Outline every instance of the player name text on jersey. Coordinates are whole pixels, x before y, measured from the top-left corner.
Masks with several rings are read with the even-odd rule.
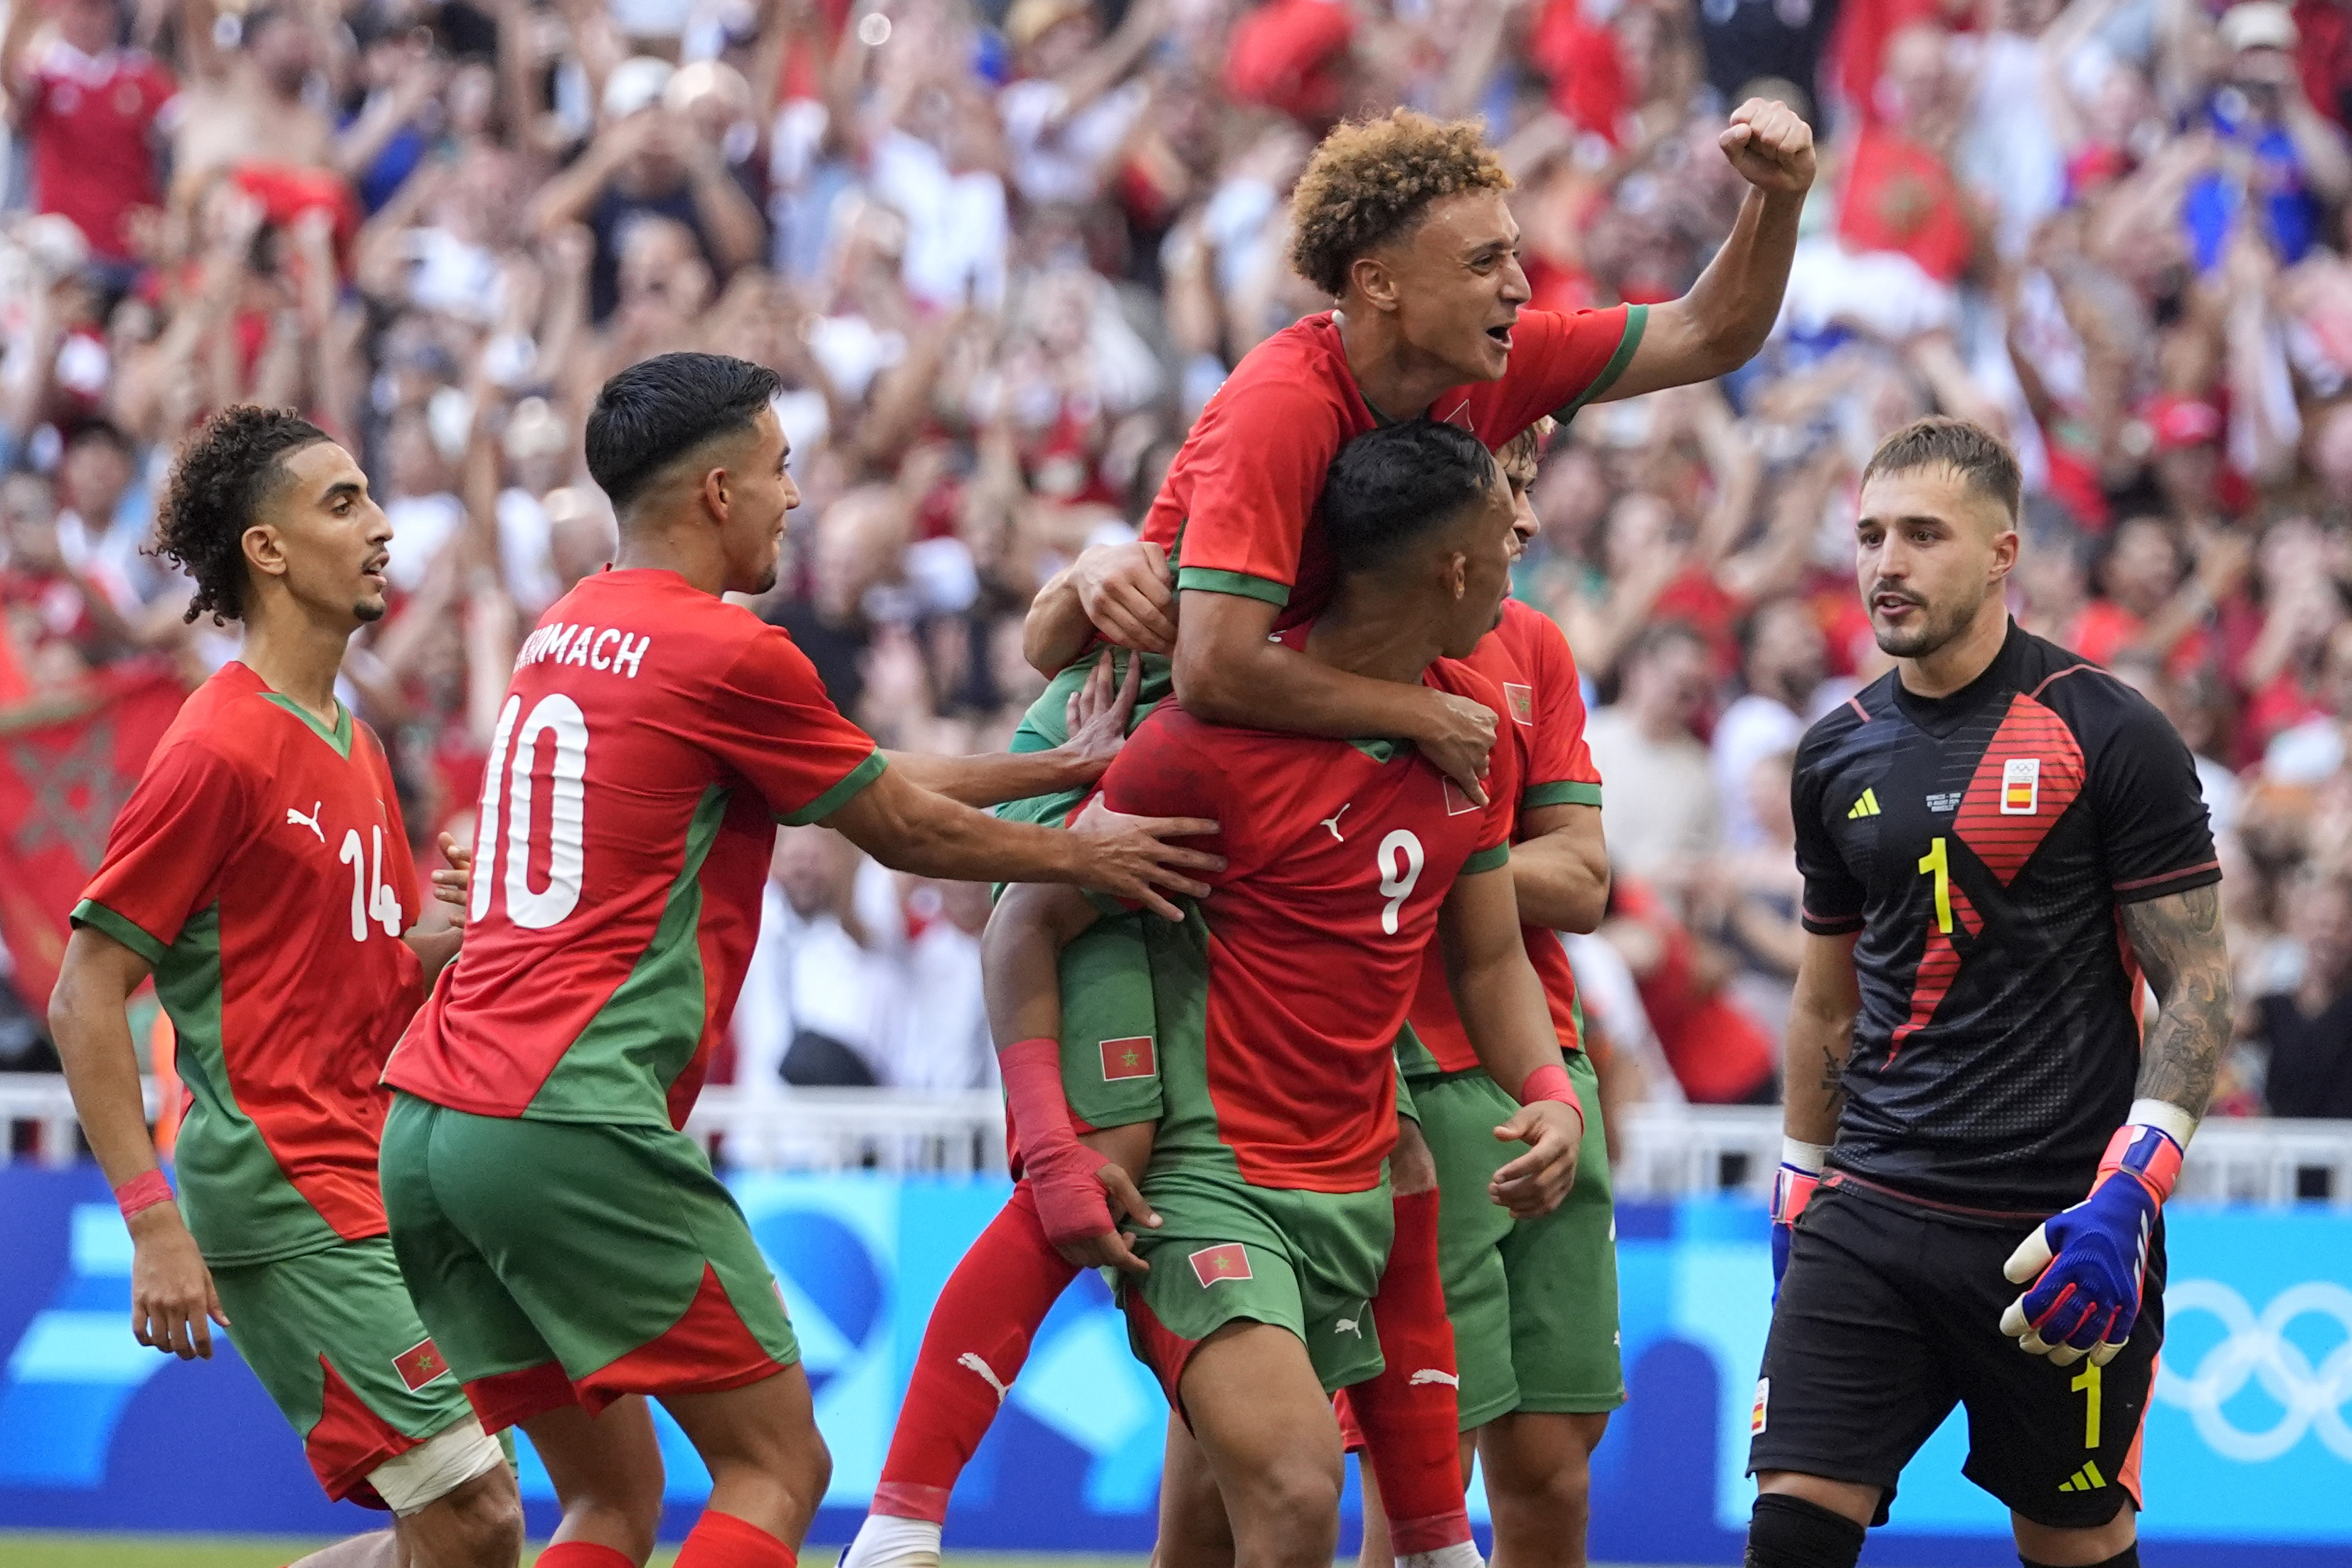
[[[538,627],[524,642],[514,663],[517,671],[530,664],[551,661],[624,673],[630,679],[635,678],[642,658],[650,647],[650,635],[639,638],[613,626],[600,629],[592,626],[558,624]]]

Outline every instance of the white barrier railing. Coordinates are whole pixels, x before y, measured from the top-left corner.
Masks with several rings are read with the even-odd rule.
[[[776,1089],[753,1093],[715,1085],[703,1094],[687,1127],[725,1165],[751,1170],[824,1171],[866,1169],[954,1174],[993,1173],[1005,1169],[1003,1101],[993,1091],[937,1093],[866,1089]],[[1780,1154],[1780,1112],[1770,1107],[1636,1106],[1620,1119],[1615,1186],[1623,1197],[1652,1200],[1732,1193],[1764,1198]],[[2352,1213],[2352,1121],[2215,1119],[2203,1124],[2189,1152],[2178,1194],[2187,1199],[2279,1205],[2307,1197]],[[70,1164],[79,1152],[71,1101],[60,1075],[0,1075],[0,1163],[24,1142],[43,1164]]]

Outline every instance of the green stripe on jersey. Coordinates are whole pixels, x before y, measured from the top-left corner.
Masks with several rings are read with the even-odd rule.
[[[1618,347],[1597,377],[1579,396],[1556,413],[1555,418],[1564,426],[1584,406],[1605,395],[1621,377],[1635,355],[1645,331],[1648,305],[1634,304],[1627,307],[1625,325]]]
[[[236,1101],[224,1048],[219,904],[215,902],[190,917],[154,970],[157,993],[176,1030],[175,1071],[191,1091],[192,1104],[177,1135],[174,1156],[182,1207],[192,1234],[209,1264],[219,1266],[256,1263],[298,1256],[341,1244],[341,1238],[286,1177],[259,1129]]]
[[[1184,566],[1178,569],[1176,585],[1180,591],[1202,591],[1253,598],[1281,607],[1287,605],[1291,591],[1288,586],[1261,577],[1236,572]]]
[[[86,898],[76,906],[69,918],[72,924],[89,926],[113,939],[142,958],[152,966],[163,963],[168,951],[166,945],[120,912]]]
[[[804,826],[818,822],[847,803],[850,798],[868,785],[885,771],[887,763],[878,747],[867,758],[814,800],[793,812],[780,816],[775,819],[786,826]]]
[[[1531,784],[1523,791],[1519,805],[1523,810],[1559,805],[1579,805],[1599,807],[1602,803],[1601,784],[1576,781],[1562,781]]]
[[[1509,859],[1509,847],[1506,844],[1499,844],[1484,850],[1475,852],[1465,859],[1459,873],[1460,877],[1480,874],[1504,867]]]
[[[691,1061],[702,1036],[708,1007],[708,982],[698,936],[703,901],[698,878],[727,813],[731,792],[715,785],[705,789],[688,827],[684,857],[656,931],[631,972],[576,1037],[521,1114],[533,1120],[670,1126],[667,1095],[671,1084]]]

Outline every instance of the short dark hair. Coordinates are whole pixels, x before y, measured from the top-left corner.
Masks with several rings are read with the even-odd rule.
[[[749,429],[782,388],[779,376],[766,367],[732,356],[698,353],[672,353],[649,358],[622,371],[603,384],[585,425],[584,444],[588,470],[619,511],[624,511],[661,471],[711,440]]]
[[[1942,466],[1955,470],[1972,489],[2000,505],[2013,527],[2020,516],[2021,480],[2017,460],[2007,446],[1994,434],[1967,420],[1937,416],[1918,419],[1885,437],[1872,456],[1862,475],[1863,485],[1881,474],[1902,472],[1925,467]]]
[[[216,624],[243,617],[247,581],[241,541],[260,505],[283,480],[286,457],[330,438],[325,432],[291,410],[234,405],[212,416],[183,446],[159,509],[153,553],[177,563],[195,583],[195,592],[183,618],[190,623],[209,612]]]
[[[1465,507],[1475,504],[1496,481],[1496,461],[1476,437],[1457,426],[1423,417],[1380,427],[1358,437],[1342,447],[1328,471],[1321,504],[1325,537],[1338,571],[1343,575],[1382,567],[1412,542],[1453,523]]]

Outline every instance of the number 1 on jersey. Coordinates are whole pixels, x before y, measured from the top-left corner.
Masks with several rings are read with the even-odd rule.
[[[1388,900],[1381,913],[1381,927],[1385,934],[1394,935],[1399,932],[1401,905],[1412,891],[1423,869],[1425,859],[1423,846],[1412,831],[1401,828],[1390,832],[1380,844],[1375,860],[1380,872],[1379,894]]]
[[[1953,931],[1948,846],[1947,838],[1939,835],[1933,839],[1930,851],[1918,860],[1917,868],[1922,874],[1932,874],[1937,929],[1940,933],[1948,934]]]

